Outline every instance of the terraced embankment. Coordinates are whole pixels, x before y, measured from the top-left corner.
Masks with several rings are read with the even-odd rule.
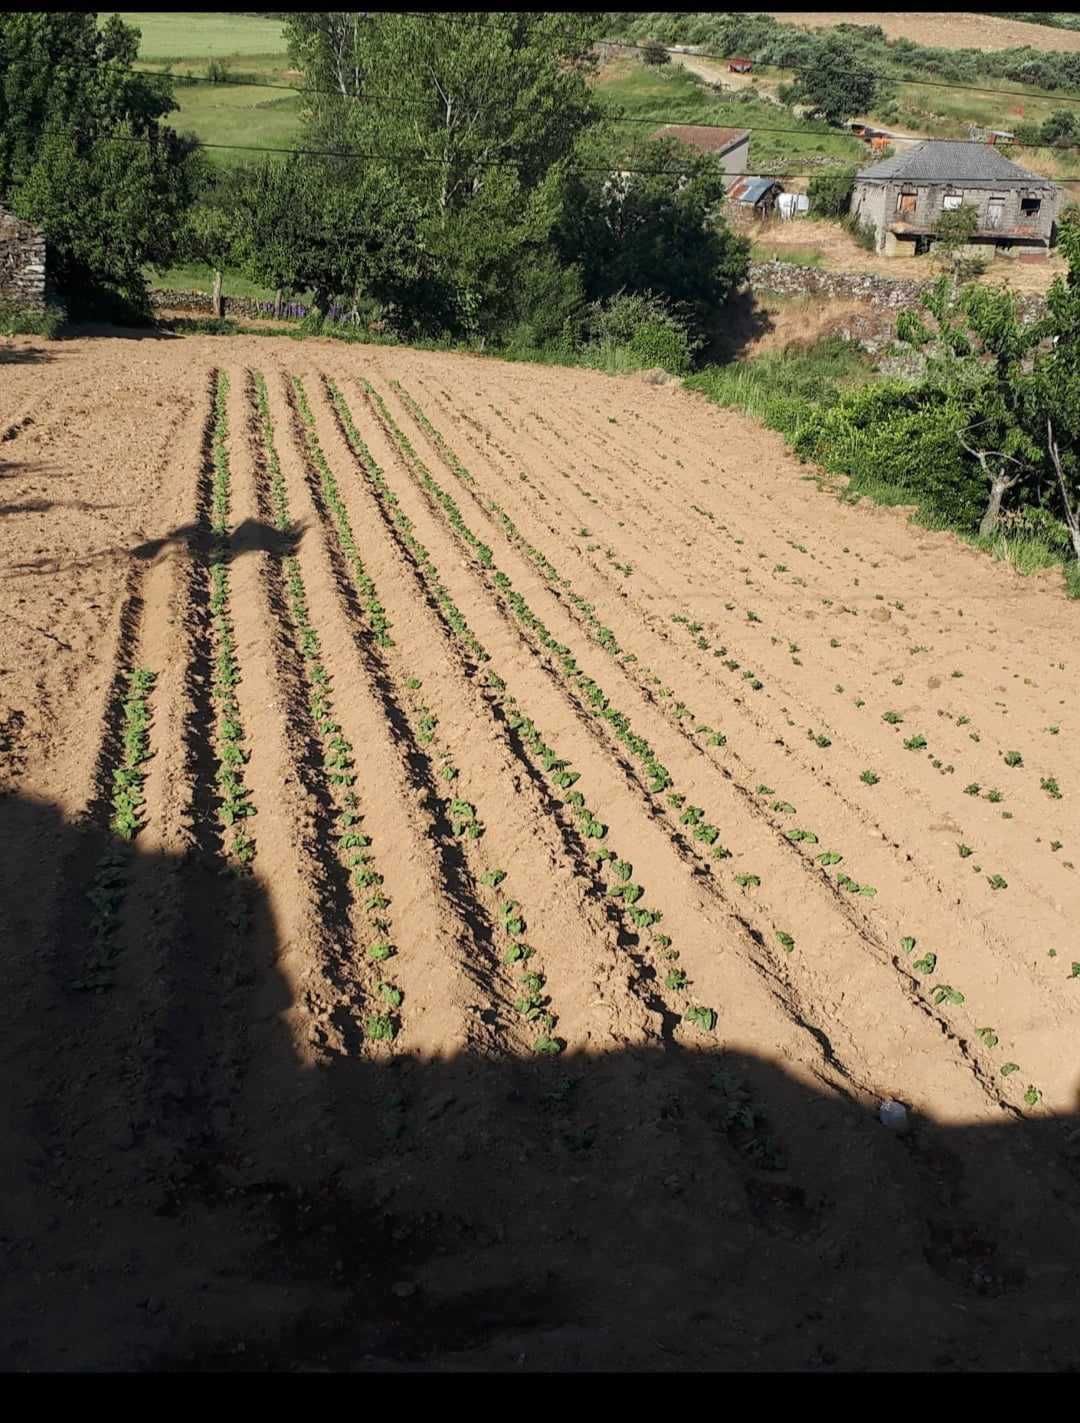
[[[556,1367],[1061,1367],[1076,1351],[1059,1281],[1076,1252],[1079,961],[1076,819],[1080,758],[1071,726],[1080,613],[1046,583],[1024,582],[890,512],[849,508],[813,485],[772,436],[679,390],[480,360],[295,343],[195,339],[155,345],[132,383],[163,415],[124,423],[124,342],[64,343],[63,369],[14,367],[5,403],[3,555],[19,625],[3,656],[6,999],[10,1229],[5,1289],[11,1367],[488,1365]],[[86,480],[108,496],[86,514],[113,525],[97,538],[64,523]],[[59,601],[75,591],[101,603],[72,639]],[[876,1118],[883,1099],[905,1103],[912,1130],[894,1136]],[[67,413],[92,358],[99,397]]]

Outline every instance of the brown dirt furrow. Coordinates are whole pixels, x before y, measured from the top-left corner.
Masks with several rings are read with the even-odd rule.
[[[493,649],[499,671],[542,727],[560,726],[557,750],[583,772],[583,790],[588,786],[591,806],[596,785],[601,816],[613,826],[612,845],[634,863],[656,866],[647,878],[658,886],[665,917],[677,913],[697,944],[687,944],[678,925],[671,932],[693,979],[703,991],[706,979],[698,973],[701,928],[716,914],[726,924],[725,941],[733,937],[749,956],[758,952],[750,935],[716,903],[715,885],[704,877],[704,868],[693,864],[689,851],[680,848],[680,835],[673,835],[658,809],[643,800],[633,771],[615,747],[596,742],[596,722],[567,699],[552,670],[540,663],[489,599],[474,602],[475,586],[466,570],[453,569],[458,557],[445,541],[449,537],[404,478],[395,479],[393,487],[424,543],[430,548],[447,584],[455,593],[486,648]],[[797,975],[784,963],[778,969],[772,950],[762,945],[759,970],[782,979],[788,992],[796,996]],[[874,1058],[874,1047],[860,1039],[849,1053],[844,1049],[852,1039],[850,1025],[831,1025],[844,1034],[845,1046],[837,1055],[861,1065]],[[373,435],[372,450],[380,461],[397,459],[373,430],[374,422],[364,428]],[[673,886],[685,884],[687,893],[693,895],[692,906],[672,902]],[[914,1005],[911,1010],[936,1040],[941,1030],[930,1025],[923,1012]],[[864,955],[858,971],[875,974],[880,969]],[[641,837],[631,848],[624,848],[624,836],[631,833]],[[513,660],[505,671],[499,660],[504,650]],[[981,1094],[972,1082],[970,1089],[976,1098]],[[964,1066],[959,1073],[965,1077],[971,1069]],[[490,632],[481,633],[481,619]],[[880,1022],[874,1025],[880,1042]],[[591,767],[586,783],[584,766]],[[563,744],[572,734],[573,744]]]
[[[898,541],[896,527],[904,512],[872,507],[835,511],[851,529],[851,542],[821,535],[821,525],[833,522],[827,499],[810,499],[805,484],[819,479],[818,472],[806,473],[781,443],[772,479],[748,482],[743,470],[729,478],[713,453],[738,441],[741,416],[710,408],[709,417],[719,425],[718,440],[709,441],[685,419],[665,428],[625,403],[606,433],[598,427],[597,408],[576,409],[570,423],[619,460],[621,470],[628,461],[658,496],[642,506],[651,524],[671,525],[682,548],[688,538],[707,547],[712,538],[725,533],[725,544],[741,536],[744,560],[752,550],[756,562],[762,540],[761,500],[775,507],[778,522],[789,534],[773,553],[795,565],[811,598],[842,591],[848,603],[863,612],[873,608],[877,591],[898,582],[895,592],[905,596],[906,619],[885,620],[873,630],[883,650],[892,647],[900,671],[910,668],[911,629],[928,628],[945,616],[958,621],[934,628],[936,638],[952,631],[955,637],[938,652],[970,650],[971,635],[1002,636],[1002,646],[1009,644],[1013,609],[1024,618],[1031,598],[1061,605],[1057,589],[1003,570],[950,535],[930,533],[908,524],[908,537]],[[1024,696],[1051,719],[1073,676],[1059,664],[1063,651],[1046,626],[1046,632],[1029,632],[1000,670],[1011,680],[1027,672],[1042,679]],[[985,593],[956,606],[955,553],[971,562]],[[919,547],[949,556],[932,564],[928,574],[912,587],[908,568]],[[977,664],[970,669],[975,689],[999,678]],[[626,481],[609,471],[607,481],[613,497],[626,496]],[[715,515],[712,521],[692,520],[686,512],[696,502]],[[703,465],[713,471],[703,486],[690,477]],[[854,593],[855,579],[872,585],[871,591]],[[692,457],[691,467],[676,459],[675,450]],[[657,463],[666,463],[666,479],[656,470]],[[734,546],[725,551],[738,562]],[[709,587],[699,572],[695,580]]]
[[[736,774],[744,798],[735,818],[751,813],[769,819],[778,832],[795,825],[812,827],[820,836],[810,854],[820,853],[823,845],[846,855],[843,871],[878,889],[872,913],[865,918],[885,952],[894,957],[901,937],[911,934],[924,946],[935,945],[947,981],[966,990],[971,1012],[997,1025],[1009,1052],[1046,1080],[1041,1063],[1057,1061],[1056,1044],[1073,1019],[1070,999],[1043,1000],[1031,1015],[1015,1014],[1013,976],[1017,970],[1015,944],[1019,924],[1034,940],[1053,944],[1067,934],[1066,914],[1070,885],[1036,884],[1025,893],[1024,877],[1010,881],[1009,914],[988,914],[993,891],[985,886],[957,933],[957,906],[969,893],[970,870],[956,852],[960,827],[938,823],[948,814],[941,806],[926,806],[926,826],[937,833],[928,852],[896,837],[895,821],[876,819],[830,778],[829,757],[803,754],[798,741],[786,747],[780,718],[757,715],[760,699],[752,695],[735,703],[742,723],[727,747],[714,753],[726,778]],[[601,621],[611,621],[623,648],[642,655],[627,675],[635,678],[640,664],[662,666],[668,679],[694,710],[716,717],[714,691],[705,672],[695,668],[686,652],[648,635],[647,614],[627,639],[623,613],[610,617],[603,606],[603,587],[575,571],[574,589],[601,607]],[[571,548],[539,540],[550,527],[539,531],[518,504],[518,527],[554,557],[562,574],[575,569]],[[750,799],[758,784],[766,781],[784,802],[797,805],[798,817],[764,816],[772,797]],[[737,847],[748,852],[733,861],[730,875],[751,870],[775,884],[756,848],[752,855],[744,838]],[[898,815],[910,817],[909,788],[897,787],[891,774],[884,785]],[[1023,965],[1033,982],[1046,983],[1055,963],[1046,957]],[[507,549],[497,522],[484,516],[488,537],[496,549]],[[700,761],[709,759],[703,745],[684,734],[684,743]],[[612,680],[621,674],[611,660],[592,647],[589,655],[608,667]],[[467,487],[454,480],[455,496],[481,510]],[[474,478],[487,462],[482,455],[473,460]],[[427,441],[418,427],[412,432],[419,448]],[[791,897],[782,887],[775,890],[782,905]],[[913,912],[912,886],[923,891]],[[777,768],[778,738],[786,765]],[[988,985],[985,968],[997,960]],[[724,827],[729,818],[710,816]],[[660,757],[671,767],[666,751]]]
[[[803,702],[802,732],[816,734],[824,723],[843,722],[842,734],[851,738],[857,755],[869,757],[872,767],[879,755],[891,756],[905,781],[905,794],[917,789],[933,808],[930,823],[947,822],[956,811],[958,789],[971,783],[1001,788],[1011,804],[1002,826],[1000,813],[970,802],[959,803],[981,823],[983,858],[997,856],[1012,861],[1017,843],[1043,843],[1043,866],[1033,891],[1054,906],[1075,895],[1075,865],[1069,862],[1068,851],[1055,862],[1051,842],[1066,845],[1071,821],[1066,802],[1049,797],[1041,781],[1072,779],[1076,760],[1046,728],[1059,722],[1065,696],[1057,696],[1040,707],[1022,702],[1009,732],[993,732],[1009,709],[999,698],[1007,689],[998,683],[984,688],[985,719],[971,713],[980,706],[978,677],[963,681],[963,694],[946,692],[935,709],[939,719],[922,729],[931,732],[932,745],[925,758],[900,752],[900,737],[880,723],[880,712],[896,708],[907,717],[917,716],[921,705],[900,693],[867,687],[863,681],[865,665],[873,658],[873,645],[854,646],[845,666],[821,667],[824,638],[816,648],[800,644],[803,664],[813,667],[811,684],[824,689],[842,687],[849,695],[839,702],[822,697],[808,708],[801,687],[793,695]],[[739,645],[731,650],[746,657],[746,647],[767,680],[766,700],[777,686],[786,706],[792,706],[792,689],[781,681],[790,671],[779,648],[796,629],[790,623],[783,629],[788,636],[774,643],[769,613],[758,625],[744,624],[738,629]],[[907,625],[896,619],[905,661],[875,659],[874,674],[881,679],[899,672],[900,683],[911,671],[912,640],[927,623],[918,611]],[[948,671],[959,661],[970,668],[970,657],[946,658],[936,646],[933,661],[921,666],[929,691],[960,686]],[[876,629],[895,620],[882,594],[861,600]],[[1003,762],[1020,741],[1031,765],[1022,772],[1008,769]],[[757,590],[752,601],[767,611],[773,601],[768,590]],[[943,783],[934,762],[956,766],[952,779]],[[859,710],[852,692],[872,699],[869,715]],[[728,641],[732,616],[722,620],[721,633]],[[960,728],[974,720],[981,730],[969,734]],[[846,632],[842,639],[829,639],[841,646],[852,642]],[[730,587],[729,602],[739,597],[741,590]],[[832,588],[834,594],[851,596],[845,588]],[[908,604],[898,601],[890,606],[908,610]],[[1024,677],[1024,685],[1034,685],[1034,677]],[[710,591],[710,605],[720,602]],[[703,613],[711,633],[716,628]],[[832,676],[845,678],[834,686]],[[1065,692],[1063,681],[1054,690]]]
[[[393,622],[395,649],[387,655],[399,679],[420,679],[424,698],[438,714],[438,736],[458,774],[450,791],[475,805],[485,829],[477,848],[483,852],[474,881],[481,882],[484,869],[506,869],[506,881],[483,894],[497,923],[499,905],[516,898],[528,923],[523,937],[536,953],[527,970],[543,971],[558,1020],[557,1033],[574,1050],[612,1040],[642,1044],[655,1038],[659,1023],[648,1003],[648,984],[633,990],[633,960],[619,949],[623,936],[610,905],[603,903],[601,885],[577,832],[507,726],[504,712],[475,660],[455,641],[443,643],[445,625],[425,598],[423,580],[377,500],[359,480],[342,476],[343,492],[357,527],[383,522],[389,540],[365,545],[371,572]],[[311,391],[320,442],[334,468],[346,472],[354,461],[320,386]],[[582,977],[582,952],[589,954],[589,972]],[[474,842],[463,841],[466,855]]]
[[[739,787],[688,738],[656,713],[655,704],[619,665],[609,660],[600,668],[601,654],[591,649],[585,669],[602,675],[602,685],[635,728],[646,727],[657,755],[673,776],[676,790],[704,808],[706,819],[722,828],[726,840],[729,827],[737,826],[735,873],[756,873],[763,883],[750,895],[740,894],[736,911],[766,942],[773,943],[778,932],[794,933],[801,947],[796,973],[805,973],[824,988],[830,982],[863,983],[857,1001],[869,1005],[891,984],[896,995],[917,996],[920,982],[906,968],[896,946],[910,927],[910,873],[886,862],[882,867],[896,912],[887,929],[876,913],[861,912],[861,900],[838,890],[825,873],[755,815],[751,786]],[[515,550],[503,544],[497,562],[559,642],[572,648],[583,640],[547,585]],[[695,849],[689,832],[680,832],[671,814],[669,832],[688,860]],[[865,1029],[870,1035],[879,1032],[876,1008],[869,1010]],[[845,1009],[855,1032],[860,1009],[855,1004]],[[735,885],[727,889],[714,877],[714,892],[731,896]],[[395,405],[394,419],[408,420],[403,406]],[[704,846],[699,856],[704,871],[711,868]],[[924,995],[915,1011],[932,1012]],[[937,927],[949,929],[948,917],[942,913]],[[1025,1042],[1031,1054],[1044,1044]],[[949,1034],[972,1031],[950,1025]],[[797,924],[793,922],[791,905],[798,904]],[[1014,1033],[1007,1018],[1002,1032]],[[407,432],[421,441],[419,428]],[[869,992],[871,979],[878,985],[877,992]]]
[[[391,902],[387,914],[398,953],[386,965],[404,994],[400,1047],[423,1058],[451,1053],[454,1043],[469,1042],[477,1052],[497,1052],[505,1038],[484,1017],[490,1007],[484,964],[478,963],[472,928],[455,897],[459,887],[447,879],[446,844],[435,836],[427,810],[433,786],[432,769],[413,742],[355,597],[317,481],[303,453],[303,440],[289,396],[288,376],[283,375],[269,384],[271,411],[293,516],[305,529],[295,552],[311,606],[319,610],[323,658],[333,677],[335,711],[345,736],[357,752],[357,791],[364,816],[358,828],[370,837],[375,866],[384,877],[383,890]],[[357,937],[365,946],[371,935]]]

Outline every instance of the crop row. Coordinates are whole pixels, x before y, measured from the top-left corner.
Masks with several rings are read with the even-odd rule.
[[[466,524],[452,499],[441,490],[387,410],[385,404],[367,384],[363,384],[388,432],[400,450],[406,463],[435,506],[441,506],[454,532],[475,549],[482,545]],[[560,646],[528,609],[520,595],[513,595],[509,578],[498,570],[488,550],[481,562],[526,626],[538,630],[540,643],[556,653],[569,680],[588,684],[588,690],[604,695],[593,681],[582,676],[568,650]],[[680,813],[680,824],[692,831],[695,840],[714,846],[713,856],[725,857],[729,852],[726,846],[715,846],[718,830],[706,821],[703,807],[685,805],[686,797],[673,790],[667,797],[669,808]],[[836,879],[836,888],[864,898],[873,898],[877,892],[874,886],[860,882],[842,871]],[[785,840],[796,846],[816,846],[819,838],[811,829],[795,828],[784,831]],[[844,856],[837,850],[815,852],[818,869],[824,876],[829,868],[842,862]],[[930,995],[936,1006],[965,1000],[946,984],[947,993],[931,988]],[[794,936],[786,929],[773,927],[774,940],[789,954],[796,946]],[[568,581],[561,578],[550,561],[542,556],[535,559],[548,579],[565,587]],[[761,885],[760,876],[743,873],[737,877],[741,887],[747,889]],[[770,800],[772,810],[779,814],[795,814],[795,808],[781,799]],[[774,788],[763,784],[757,787],[756,795],[768,799],[776,794]],[[464,467],[455,457],[450,466],[459,476]],[[474,486],[473,477],[466,470],[464,482]],[[504,532],[512,539],[508,520],[504,520]],[[720,735],[706,727],[712,738]],[[604,649],[617,656],[610,645]],[[608,704],[604,697],[603,705],[606,711]]]
[[[394,956],[388,898],[384,891],[384,877],[375,867],[370,837],[362,831],[361,803],[356,793],[355,751],[335,716],[330,675],[323,658],[318,633],[312,622],[299,560],[289,553],[282,558],[283,587],[292,624],[294,644],[302,660],[310,716],[318,734],[322,753],[322,772],[334,810],[334,838],[337,854],[348,874],[350,893],[367,917],[371,932],[364,951],[370,964],[381,965]],[[274,524],[280,534],[288,535],[293,527],[286,486],[278,458],[266,383],[261,373],[254,374],[254,390]],[[364,1032],[371,1041],[392,1041],[400,1029],[401,988],[389,978],[382,977],[377,985],[380,1007],[364,1017]],[[388,627],[370,579],[364,574],[365,592],[376,638],[386,645]],[[323,465],[313,459],[321,474]]]
[[[215,708],[214,750],[216,763],[215,782],[220,800],[217,811],[224,851],[239,869],[251,865],[256,848],[243,823],[256,813],[243,779],[243,768],[248,759],[236,690],[241,677],[230,609],[230,558],[231,478],[227,405],[230,384],[226,373],[219,370],[215,388],[212,444],[211,539],[209,562],[211,633],[213,648],[212,696]]]
[[[575,786],[581,775],[553,749],[502,680],[489,672],[486,683],[493,702],[502,707],[510,730],[549,780],[554,801],[563,803],[572,817],[582,842],[605,840],[609,829]],[[443,587],[443,596],[439,601],[445,612],[449,597],[426,548],[416,538],[409,521],[358,429],[342,393],[332,381],[325,384],[344,435],[357,458],[359,469],[415,560],[416,569],[426,585]],[[628,863],[610,848],[598,848],[591,853],[597,867],[617,862],[627,878],[617,877],[610,902],[621,905],[621,912],[635,931],[650,930],[663,918],[660,912],[643,906],[644,887],[630,883]],[[446,621],[465,647],[486,662],[488,655],[471,632],[465,637],[454,625],[465,621],[454,607],[455,617]],[[716,1015],[713,1009],[694,1004],[683,1015],[705,1031],[715,1027]],[[652,936],[653,947],[673,959],[678,956],[667,936]],[[669,988],[687,989],[685,975],[676,975],[679,981]]]
[[[131,844],[141,827],[144,798],[144,766],[150,755],[149,730],[151,722],[149,699],[156,677],[150,669],[136,668],[128,674],[128,690],[123,703],[121,763],[113,771],[109,828],[115,838],[99,858],[86,896],[93,910],[87,926],[90,940],[83,974],[68,985],[74,990],[102,992],[112,985],[111,967],[117,953],[116,938],[131,865]]]
[[[405,692],[400,700],[418,745],[432,767],[434,779],[447,785],[451,792],[440,800],[440,809],[452,836],[463,845],[470,892],[479,906],[481,886],[494,889],[506,878],[506,871],[490,868],[477,860],[475,847],[485,832],[476,807],[458,791],[460,771],[438,734],[439,717],[422,696],[422,683],[415,676],[401,674],[395,678]],[[520,940],[524,927],[521,906],[515,901],[502,900],[495,908],[490,920],[508,938],[501,957],[504,966],[521,965],[521,978],[513,1005],[524,1022],[539,1033],[532,1045],[537,1054],[550,1054],[560,1052],[565,1044],[552,1034],[557,1020],[544,993],[545,978],[538,963],[528,963],[537,951]],[[301,381],[294,380],[298,406],[307,425],[307,448],[320,469],[327,467]],[[429,559],[424,566],[442,592],[439,601],[444,614],[464,639],[472,638],[442,585]],[[413,540],[410,549],[419,563],[426,558],[426,551]],[[410,535],[406,520],[397,508],[399,534]],[[386,669],[394,677],[393,668]]]

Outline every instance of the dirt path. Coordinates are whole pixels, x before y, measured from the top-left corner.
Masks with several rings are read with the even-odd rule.
[[[17,624],[1,619],[4,1010],[4,1361],[10,1368],[1061,1368],[1079,1363],[1063,1272],[1074,1269],[1079,1220],[1074,922],[1080,902],[1074,810],[1080,755],[1070,734],[1079,614],[1050,577],[1025,580],[890,510],[844,506],[770,434],[677,388],[406,350],[197,337],[151,343],[102,338],[60,343],[46,361],[4,367],[0,552]],[[134,841],[117,841],[114,795],[133,743],[128,673],[152,670]],[[912,1130],[895,1136],[876,1117],[885,1097],[906,1103]],[[255,813],[229,824],[230,775]]]

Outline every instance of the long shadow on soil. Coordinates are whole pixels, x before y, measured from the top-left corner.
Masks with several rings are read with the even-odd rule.
[[[282,975],[304,946],[282,944],[264,888],[252,880],[247,928],[227,925],[230,884],[199,861],[136,853],[128,876],[111,989],[74,992],[86,954],[87,887],[107,841],[100,831],[67,822],[54,805],[12,795],[0,801],[0,892],[3,1198],[0,1367],[11,1369],[784,1369],[1075,1369],[1080,1363],[1073,1297],[1080,1260],[1080,1188],[1076,1156],[1078,1116],[949,1127],[915,1117],[906,1136],[889,1133],[871,1110],[794,1078],[778,1061],[723,1045],[728,1006],[719,1003],[718,1037],[699,1049],[622,1050],[519,1062],[466,1055],[425,1063],[405,1054],[317,1060],[291,1037],[284,1018],[296,995]],[[903,1098],[903,1062],[891,1091]]]
[[[87,567],[121,558],[133,557],[141,561],[152,561],[169,545],[188,545],[204,531],[196,522],[173,527],[158,536],[129,547],[114,545],[99,549],[85,557],[65,562],[46,556],[10,565],[11,572],[53,574],[77,567]],[[307,525],[302,521],[296,523],[287,533],[257,519],[247,518],[236,527],[230,542],[233,559],[252,552],[269,552],[279,559],[295,553]],[[105,508],[112,506],[79,505],[76,500],[74,507]],[[0,513],[14,511],[0,506]],[[53,507],[47,503],[43,508]]]

